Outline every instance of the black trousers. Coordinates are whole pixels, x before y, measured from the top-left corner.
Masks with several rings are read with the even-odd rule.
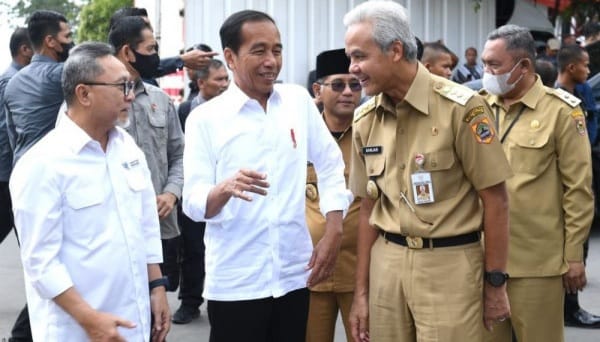
[[[26,305],[19,314],[17,318],[11,331],[11,337],[7,340],[10,342],[31,342],[33,341],[30,324],[27,305]]]
[[[166,290],[172,292],[176,291],[179,285],[179,281],[180,275],[179,268],[177,262],[178,256],[177,256],[179,248],[180,236],[174,238],[161,240],[162,244],[163,262],[164,263],[160,264],[161,273],[168,278],[169,285]]]
[[[13,228],[14,223],[12,211],[12,204],[9,192],[9,186],[8,182],[0,182],[0,244],[3,241]]]
[[[279,298],[272,297],[254,300],[225,302],[208,300],[208,315],[211,328],[210,335],[210,342],[232,342],[236,341],[257,342],[304,342],[305,339],[309,305],[309,291],[306,287],[289,293]]]
[[[204,242],[205,222],[196,222],[192,220],[179,209],[178,216],[178,221],[181,232],[181,237],[179,254],[180,276],[180,288],[178,297],[181,301],[181,305],[197,308],[204,302],[202,295],[204,285],[205,269],[205,247]]]

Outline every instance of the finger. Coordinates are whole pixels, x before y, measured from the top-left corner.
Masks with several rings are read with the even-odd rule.
[[[361,341],[368,341],[369,338],[368,333],[368,327],[367,318],[361,318],[359,321],[360,326],[359,329],[360,330],[359,334]]]
[[[264,173],[249,169],[241,169],[240,172],[243,175],[250,178],[258,180],[265,180],[267,177],[268,176]]]
[[[115,320],[115,324],[118,326],[124,327],[127,328],[135,328],[136,326],[136,324],[134,322],[120,318],[116,318]]]
[[[241,190],[234,190],[234,192],[233,196],[240,199],[250,202],[252,201],[252,197],[250,195],[246,194]]]
[[[254,186],[250,186],[246,191],[252,192],[263,196],[267,195],[267,191],[265,189],[258,187]]]
[[[491,332],[493,332],[493,325],[494,321],[489,319],[485,319],[484,321],[484,325],[487,330]]]
[[[350,321],[351,329],[351,333],[352,337],[355,342],[359,342],[361,341],[360,337],[360,333],[358,319],[351,318]]]

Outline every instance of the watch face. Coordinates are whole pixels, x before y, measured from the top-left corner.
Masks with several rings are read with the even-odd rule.
[[[506,280],[506,277],[504,273],[500,272],[492,272],[488,273],[488,279],[491,285],[498,287],[504,284]]]

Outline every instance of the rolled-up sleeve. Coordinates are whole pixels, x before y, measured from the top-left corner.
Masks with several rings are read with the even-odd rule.
[[[24,271],[31,284],[41,297],[45,299],[52,299],[74,285],[66,267],[60,260],[59,253],[63,242],[62,211],[62,198],[60,190],[53,177],[53,172],[47,168],[32,167],[26,160],[22,160],[16,167],[10,182],[10,188],[13,204],[15,223],[19,237]]]
[[[307,103],[308,119],[308,158],[314,165],[317,175],[317,180],[320,198],[319,204],[320,204],[321,213],[325,216],[328,212],[342,210],[344,218],[350,204],[353,200],[353,194],[347,189],[344,174],[344,163],[341,151],[315,107],[313,103]]]

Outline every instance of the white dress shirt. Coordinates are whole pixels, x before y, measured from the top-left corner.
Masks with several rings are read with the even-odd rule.
[[[317,171],[323,213],[338,210],[346,212],[353,196],[345,187],[344,166],[341,151],[328,130],[306,90],[296,85],[276,85],[267,103],[266,113],[256,100],[250,99],[233,82],[226,92],[193,110],[187,121],[184,160],[183,210],[194,221],[207,221],[205,236],[206,252],[206,271],[204,298],[225,301],[280,297],[291,291],[305,287],[309,272],[306,268],[312,252],[312,244],[305,220],[305,190],[307,160],[313,162]],[[238,198],[231,198],[217,216],[206,220],[205,215],[208,194],[215,185],[232,176],[243,167],[265,173],[269,184],[266,197],[248,192],[254,199],[248,202]]]
[[[11,176],[10,185],[15,221],[21,244],[21,252],[32,333],[35,341],[88,341],[85,332],[74,319],[56,304],[52,299],[72,286],[96,310],[112,313],[137,324],[133,329],[119,328],[119,332],[129,341],[148,342],[150,334],[150,306],[147,265],[162,262],[160,233],[154,192],[144,155],[125,131],[117,127],[110,132],[106,151],[69,118],[65,117],[60,124],[29,150],[18,162]]]

